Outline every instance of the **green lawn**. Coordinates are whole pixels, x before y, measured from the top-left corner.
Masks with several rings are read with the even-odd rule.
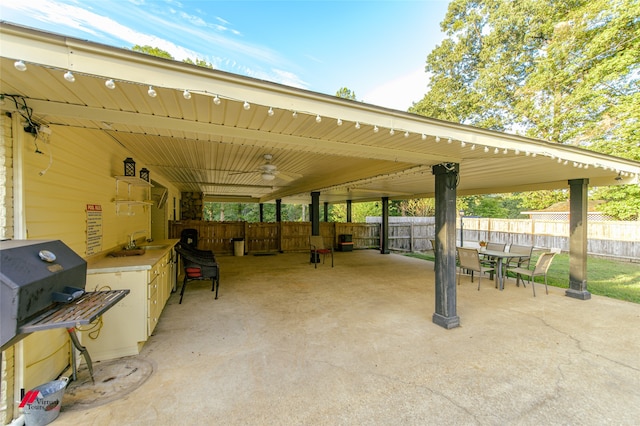
[[[589,256],[587,262],[587,286],[590,293],[636,303],[640,303],[640,264],[627,261],[620,261]],[[568,288],[569,278],[569,254],[563,253],[555,256],[548,274],[548,285],[564,288]],[[405,255],[412,257],[433,261],[434,257],[431,252],[425,253],[410,253]],[[535,252],[531,264],[532,269],[537,257]],[[543,278],[538,278],[535,282],[543,282]]]

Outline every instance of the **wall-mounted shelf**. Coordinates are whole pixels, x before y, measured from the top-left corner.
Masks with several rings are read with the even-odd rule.
[[[114,200],[116,207],[116,215],[121,215],[120,206],[125,205],[128,207],[126,215],[134,215],[130,207],[138,205],[147,206],[153,204],[150,194],[150,188],[154,186],[149,182],[137,177],[131,176],[114,176],[116,183],[116,196]],[[146,196],[144,200],[134,199],[131,194],[131,187],[141,187],[146,188]],[[125,183],[127,187],[126,198],[124,194],[120,195],[120,184],[121,182]]]
[[[154,186],[151,183],[144,180],[140,178],[133,176],[113,176],[116,180],[116,190],[118,190],[118,183],[121,182],[126,182],[128,185],[133,186],[137,186],[150,187]]]

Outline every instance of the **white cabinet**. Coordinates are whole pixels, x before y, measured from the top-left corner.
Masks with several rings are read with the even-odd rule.
[[[138,354],[146,341],[152,334],[157,325],[164,307],[171,293],[173,282],[172,277],[173,265],[172,261],[173,248],[160,258],[151,268],[118,272],[93,273],[87,274],[86,290],[91,291],[111,289],[129,289],[130,293],[102,316],[101,323],[91,329],[87,327],[79,329],[83,345],[87,348],[94,361],[105,360]]]

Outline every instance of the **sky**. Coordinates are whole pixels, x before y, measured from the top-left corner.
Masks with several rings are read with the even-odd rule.
[[[204,60],[220,70],[326,94],[335,95],[340,88],[346,87],[355,93],[357,100],[403,111],[424,97],[428,84],[425,66],[427,56],[444,38],[439,26],[448,8],[449,0],[377,1],[282,1],[130,0],[3,0],[0,6],[0,20],[117,47],[130,48],[135,45],[149,45],[167,51],[178,61],[187,58]]]

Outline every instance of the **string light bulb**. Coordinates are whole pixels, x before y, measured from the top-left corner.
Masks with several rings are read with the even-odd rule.
[[[155,98],[157,95],[157,93],[153,87],[154,86],[149,86],[149,88],[147,92],[150,97]]]
[[[27,67],[23,60],[19,60],[15,62],[14,63],[14,67],[19,71],[23,72],[27,70]]]
[[[390,135],[394,135],[395,133],[394,129],[392,127],[389,132]]]
[[[484,148],[484,152],[487,153],[489,152],[489,149],[486,145]]]
[[[342,126],[343,122],[339,117],[336,122],[337,126]]]
[[[274,111],[272,107],[270,107],[267,113],[270,117],[274,115]]]
[[[438,136],[435,137],[435,142],[438,143],[440,142],[440,137]]]
[[[379,129],[377,125],[374,125],[373,131],[374,133],[378,133],[379,131]]]
[[[355,128],[358,129],[360,129],[361,126],[359,122],[356,122],[355,124]]]
[[[215,95],[213,99],[213,103],[216,105],[220,105],[221,101],[219,97],[217,96],[219,95]]]
[[[64,79],[71,83],[75,82],[75,78],[72,72],[70,71],[66,71],[64,75]]]
[[[316,122],[319,123],[323,120],[322,119],[320,115],[317,115],[315,119]]]
[[[292,118],[295,118],[293,119],[297,118],[297,114],[298,115],[296,111],[293,111],[292,114]]]
[[[105,81],[105,85],[108,89],[113,90],[115,89],[116,85],[113,79],[109,79]]]
[[[452,138],[448,138],[447,143],[450,144],[452,143]]]
[[[405,131],[404,136],[406,138],[408,138],[410,134],[409,131]]]
[[[243,109],[245,110],[249,110],[251,107],[251,106],[246,100],[243,105]]]
[[[190,94],[189,90],[185,89],[183,92],[183,97],[187,100],[191,99],[191,92]]]
[[[422,140],[426,140],[427,137],[426,134],[422,133],[424,134],[421,134],[421,138]]]

